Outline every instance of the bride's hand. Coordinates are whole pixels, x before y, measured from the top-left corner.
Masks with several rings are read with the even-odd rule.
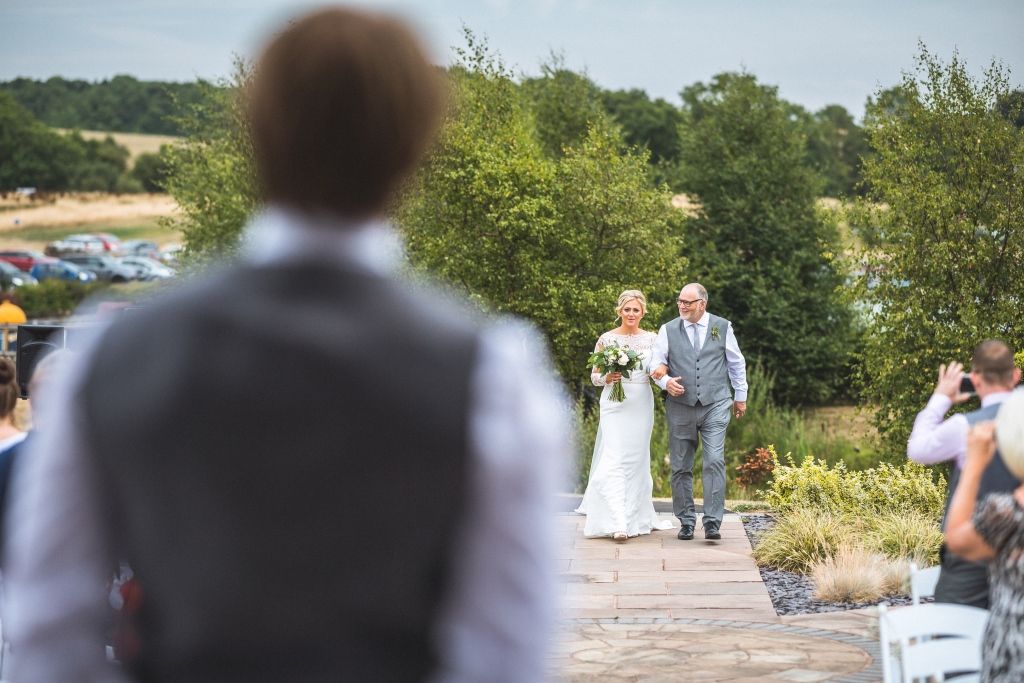
[[[650,377],[655,380],[658,380],[668,373],[668,366],[664,364],[661,364],[650,373]]]
[[[620,381],[622,376],[620,372],[612,372],[614,373],[609,373],[605,376],[605,380],[607,384],[612,384]]]

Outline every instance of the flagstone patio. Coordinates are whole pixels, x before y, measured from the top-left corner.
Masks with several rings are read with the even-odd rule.
[[[609,539],[586,539],[582,533],[584,516],[560,514],[558,568],[563,577],[562,628],[552,663],[556,676],[565,681],[714,681],[865,682],[882,680],[878,664],[874,609],[781,617],[776,614],[751,554],[751,548],[738,515],[726,514],[720,542],[703,540],[699,524],[695,540],[678,541],[675,531],[659,531],[618,544]]]

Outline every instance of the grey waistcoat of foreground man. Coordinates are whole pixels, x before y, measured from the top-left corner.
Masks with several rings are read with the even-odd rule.
[[[935,601],[969,605],[987,609],[989,605],[989,581],[987,563],[967,561],[943,548],[942,568],[935,590]],[[1008,470],[1000,455],[996,453],[982,475],[977,497],[979,503],[990,493],[1010,493],[1021,484]],[[1001,404],[995,404],[964,414],[970,426],[995,419]],[[947,499],[943,515],[943,528],[945,528],[950,503],[960,477],[960,468],[954,464],[950,477]]]
[[[242,267],[126,318],[107,332],[80,395],[88,440],[120,554],[135,570],[143,595],[137,626],[142,645],[137,661],[125,663],[140,679],[159,681],[420,681],[430,676],[438,660],[432,631],[449,581],[467,488],[467,411],[478,334],[448,306],[410,286],[361,271],[308,261],[266,268]],[[401,387],[380,371],[382,367],[401,367]]]
[[[688,327],[682,317],[672,321],[666,327],[668,344],[669,372],[672,377],[680,377],[685,391],[680,397],[668,395],[666,400],[693,406],[699,402],[706,406],[731,397],[730,382],[725,351],[725,340],[730,321],[709,313],[708,328],[699,355],[695,355]],[[717,336],[712,332],[718,330]]]

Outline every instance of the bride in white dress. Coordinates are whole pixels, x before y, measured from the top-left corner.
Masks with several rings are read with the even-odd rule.
[[[629,378],[613,372],[603,376],[594,370],[591,375],[594,385],[604,386],[600,401],[600,421],[595,444],[588,484],[582,502],[575,512],[587,515],[584,531],[586,537],[611,537],[617,541],[649,533],[654,529],[672,529],[671,520],[659,520],[652,502],[653,481],[650,470],[650,445],[654,416],[654,401],[649,379],[651,352],[657,334],[640,329],[639,325],[646,312],[646,298],[637,290],[626,290],[619,296],[616,311],[622,322],[620,326],[601,335],[595,349],[601,350],[611,343],[638,351],[644,359],[643,369],[631,371]],[[614,382],[621,382],[626,396],[623,402],[611,401],[610,394]]]

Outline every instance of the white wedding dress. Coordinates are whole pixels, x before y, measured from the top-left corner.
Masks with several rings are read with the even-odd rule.
[[[659,520],[652,501],[653,482],[650,469],[650,444],[654,415],[654,401],[649,379],[651,353],[656,334],[643,331],[636,335],[624,335],[607,332],[598,339],[598,346],[606,346],[612,342],[638,351],[644,358],[644,367],[621,379],[626,398],[622,403],[610,399],[611,386],[605,386],[600,397],[600,419],[587,487],[582,502],[576,511],[587,516],[583,535],[589,537],[610,536],[617,532],[624,532],[630,537],[649,533],[654,529],[672,529],[671,520]],[[601,379],[595,372],[592,376],[596,384]]]

